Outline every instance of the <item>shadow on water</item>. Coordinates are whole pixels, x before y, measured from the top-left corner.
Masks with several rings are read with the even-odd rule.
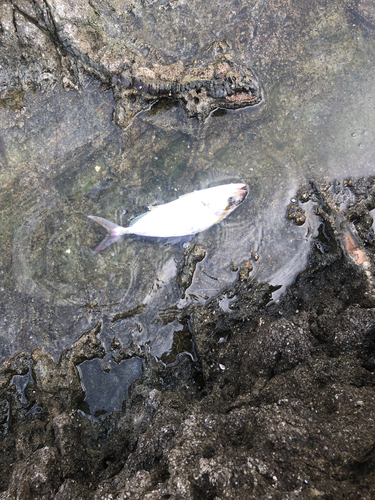
[[[99,93],[96,84],[89,85],[81,95],[59,89],[45,95],[25,93],[22,110],[0,109],[3,134],[0,139],[1,183],[0,209],[2,230],[0,237],[1,359],[5,360],[24,349],[41,348],[57,360],[63,348],[102,320],[100,339],[108,351],[115,336],[123,347],[132,344],[147,345],[154,356],[160,358],[171,350],[174,334],[184,329],[178,320],[179,312],[190,303],[203,303],[235,281],[241,261],[253,260],[256,279],[280,287],[273,297],[276,301],[306,265],[312,240],[318,233],[319,221],[311,201],[303,204],[306,221],[302,226],[287,218],[287,208],[295,199],[299,188],[312,179],[326,181],[372,175],[375,155],[374,70],[365,63],[373,47],[369,47],[366,54],[362,49],[352,49],[357,66],[350,72],[344,63],[320,83],[315,80],[307,97],[287,78],[280,79],[268,88],[266,103],[252,109],[214,113],[202,124],[187,118],[182,109],[174,104],[162,110],[139,114],[125,133],[111,123],[113,99],[109,92]],[[103,229],[88,219],[87,214],[97,214],[124,226],[154,203],[166,203],[187,192],[220,184],[241,181],[249,185],[249,194],[244,202],[228,219],[192,239],[206,250],[206,257],[197,264],[193,280],[183,299],[175,279],[183,256],[183,246],[145,238],[127,237],[99,254],[92,252],[104,235]],[[121,363],[104,375],[100,363],[94,360],[79,368],[86,387],[92,377],[105,387],[131,368]],[[87,397],[93,413],[104,411],[105,401],[93,400]],[[312,44],[306,48],[306,58],[316,63],[316,47]],[[126,392],[114,395],[109,405],[117,409]],[[127,360],[135,365],[129,380],[139,378],[140,362]]]

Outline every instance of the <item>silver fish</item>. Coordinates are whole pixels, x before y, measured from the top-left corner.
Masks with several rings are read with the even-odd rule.
[[[139,216],[132,221],[129,227],[125,228],[101,217],[91,215],[87,216],[94,220],[107,229],[108,233],[96,249],[96,254],[118,240],[125,234],[132,234],[150,237],[169,238],[191,235],[204,231],[225,218],[243,201],[247,194],[247,186],[243,183],[228,184],[196,191],[183,195],[171,202],[154,207],[148,212]]]

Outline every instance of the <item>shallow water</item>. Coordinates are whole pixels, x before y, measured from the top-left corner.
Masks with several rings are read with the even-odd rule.
[[[146,346],[157,359],[171,350],[174,333],[184,329],[178,320],[179,311],[190,303],[203,303],[234,282],[237,276],[235,269],[245,260],[253,260],[253,277],[280,287],[273,297],[276,301],[306,265],[312,242],[320,224],[312,203],[299,204],[306,211],[307,222],[299,227],[285,215],[300,186],[312,179],[329,181],[374,174],[375,136],[375,70],[369,62],[375,42],[359,34],[353,38],[349,62],[336,59],[336,65],[326,71],[324,78],[312,80],[310,91],[284,76],[268,87],[265,104],[240,111],[213,113],[203,125],[187,117],[177,105],[161,113],[153,110],[139,114],[125,133],[111,123],[113,100],[110,92],[101,93],[93,82],[80,94],[58,88],[48,94],[25,94],[22,111],[0,109],[1,136],[0,143],[1,220],[0,289],[1,304],[0,327],[0,359],[4,361],[22,350],[40,348],[58,360],[63,347],[71,344],[86,331],[102,320],[101,339],[107,349],[115,336],[124,348],[132,343]],[[245,182],[249,188],[248,198],[226,220],[192,239],[206,249],[206,257],[197,267],[192,284],[182,299],[175,279],[183,253],[182,245],[131,236],[95,255],[92,251],[104,235],[104,230],[88,219],[87,214],[97,214],[125,226],[154,203],[166,203],[187,192],[230,182]],[[306,56],[308,72],[321,68],[319,50],[312,44]],[[111,371],[105,376],[105,383],[111,383]],[[96,412],[102,403],[91,402]],[[118,408],[117,394],[112,407]]]

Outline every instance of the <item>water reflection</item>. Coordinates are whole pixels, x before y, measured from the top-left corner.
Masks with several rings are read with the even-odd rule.
[[[121,410],[123,400],[128,396],[128,389],[134,381],[141,378],[142,372],[142,362],[140,358],[135,357],[121,361],[118,365],[110,359],[99,360],[98,358],[89,361],[85,361],[78,366],[83,388],[86,393],[85,403],[88,405],[90,414],[95,417],[104,416],[112,411]]]

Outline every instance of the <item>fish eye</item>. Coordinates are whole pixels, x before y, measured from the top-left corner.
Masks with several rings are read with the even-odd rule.
[[[231,196],[228,198],[228,202],[229,204],[233,204],[235,200],[233,196]]]

